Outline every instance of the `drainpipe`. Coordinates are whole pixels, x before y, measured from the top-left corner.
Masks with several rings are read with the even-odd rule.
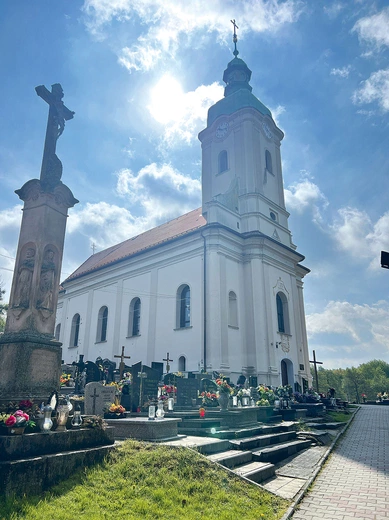
[[[204,243],[203,262],[203,325],[203,357],[204,367],[205,373],[207,370],[207,346],[206,342],[207,324],[207,319],[206,312],[207,308],[206,295],[206,282],[207,278],[206,263],[206,239],[203,234],[203,231],[201,231],[201,235],[203,239]]]

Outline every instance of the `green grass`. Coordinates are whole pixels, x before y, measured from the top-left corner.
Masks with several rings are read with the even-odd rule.
[[[326,416],[326,420],[333,422],[347,422],[351,419],[352,415],[348,412],[327,411]]]
[[[149,444],[128,440],[110,455],[105,463],[79,472],[39,497],[18,497],[11,499],[0,505],[0,517],[7,520],[26,519],[47,519],[64,520],[85,519],[92,520],[109,519],[144,520],[155,519],[176,520],[180,519],[191,520],[203,519],[234,520],[241,518],[248,520],[279,520],[288,506],[288,502],[242,480],[223,469],[214,465],[196,452],[182,448],[173,448],[166,446]]]

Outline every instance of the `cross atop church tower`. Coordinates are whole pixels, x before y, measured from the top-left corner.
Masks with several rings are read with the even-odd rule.
[[[233,39],[234,47],[235,45],[234,51],[233,53],[236,58],[240,52],[237,50],[237,38],[236,29],[240,29],[239,28],[236,23],[235,18],[234,20],[230,20],[234,27],[234,32]]]

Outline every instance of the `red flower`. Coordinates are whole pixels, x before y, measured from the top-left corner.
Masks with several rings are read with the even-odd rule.
[[[12,415],[5,421],[5,425],[9,427],[15,426],[14,425],[16,422],[16,417],[13,415]]]

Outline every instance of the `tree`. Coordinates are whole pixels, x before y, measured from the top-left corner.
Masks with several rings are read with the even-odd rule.
[[[1,279],[0,280],[0,332],[4,332],[5,322],[6,312],[8,309],[8,304],[2,303],[3,299],[3,295],[7,292],[3,289],[3,283]]]

